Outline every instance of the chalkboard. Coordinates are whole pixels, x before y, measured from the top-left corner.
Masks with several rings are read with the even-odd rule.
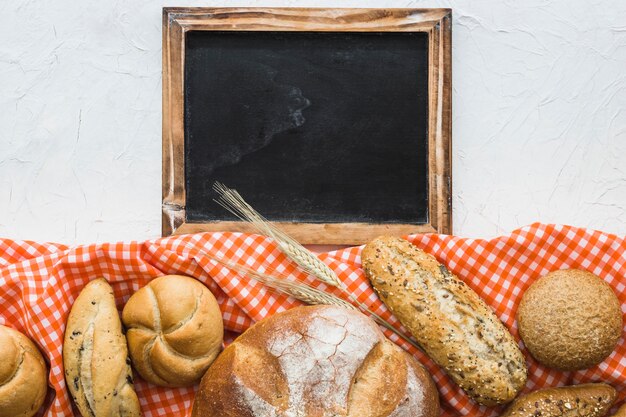
[[[184,200],[178,222],[187,225],[223,224],[232,227],[236,219],[214,202],[213,184],[217,181],[237,190],[258,211],[271,221],[284,224],[377,226],[377,231],[386,225],[432,225],[434,171],[432,158],[435,153],[433,137],[432,62],[432,35],[425,31],[353,30],[349,31],[335,30],[269,30],[265,27],[245,30],[220,30],[219,25],[212,30],[201,27],[181,33],[184,49],[182,68],[183,143],[182,153]],[[316,239],[314,243],[337,243],[335,239]]]

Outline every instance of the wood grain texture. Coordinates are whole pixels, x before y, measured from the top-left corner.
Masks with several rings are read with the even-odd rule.
[[[429,38],[429,151],[428,160],[429,182],[429,221],[425,224],[313,223],[277,223],[300,241],[307,244],[361,244],[381,234],[402,235],[412,233],[452,233],[451,198],[451,9],[324,9],[302,8],[163,8],[163,100],[162,235],[166,235],[208,231],[236,231],[247,232],[251,230],[245,223],[228,221],[205,223],[187,223],[185,213],[184,116],[184,79],[185,33],[189,31],[294,31],[345,32],[426,32]]]

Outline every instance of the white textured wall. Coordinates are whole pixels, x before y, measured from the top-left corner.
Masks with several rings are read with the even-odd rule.
[[[535,221],[567,223],[626,235],[626,0],[534,0],[518,1],[484,0],[435,1],[294,1],[250,0],[227,3],[232,6],[252,5],[342,7],[453,7],[453,63],[454,233],[467,236],[492,236]],[[180,2],[76,0],[0,0],[0,236],[70,243],[151,238],[160,235],[161,171],[161,5],[227,5],[223,3],[191,1]]]

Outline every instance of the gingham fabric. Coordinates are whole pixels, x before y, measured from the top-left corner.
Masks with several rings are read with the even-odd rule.
[[[6,240],[0,240],[0,322],[27,334],[36,342],[50,364],[49,393],[45,407],[38,415],[55,416],[80,415],[73,406],[63,380],[62,343],[65,323],[70,307],[84,285],[96,277],[104,277],[112,284],[120,311],[131,294],[155,277],[167,274],[191,275],[204,283],[216,296],[221,307],[227,332],[226,344],[255,322],[274,313],[299,305],[296,300],[273,294],[260,285],[234,273],[210,260],[209,256],[216,256],[280,275],[288,275],[323,288],[327,287],[303,273],[281,253],[270,239],[261,236],[230,233],[206,233],[130,243],[98,244],[70,248],[62,245]],[[514,317],[521,295],[535,279],[553,270],[568,268],[586,269],[605,279],[624,303],[626,299],[626,240],[622,237],[590,230],[565,226],[534,224],[490,241],[433,234],[408,236],[409,241],[435,256],[476,291],[494,310],[519,341]],[[524,349],[529,367],[529,378],[525,392],[545,387],[596,381],[611,383],[620,393],[620,403],[626,393],[626,345],[622,338],[617,348],[605,362],[589,370],[566,373],[548,369],[537,364]],[[358,299],[395,325],[401,328],[372,291],[360,267],[360,246],[319,255],[333,269]],[[426,357],[387,331],[388,337],[413,354],[431,373],[440,392],[444,416],[497,416],[503,409],[477,406]],[[195,388],[168,389],[150,385],[135,375],[136,387],[144,416],[190,416]]]

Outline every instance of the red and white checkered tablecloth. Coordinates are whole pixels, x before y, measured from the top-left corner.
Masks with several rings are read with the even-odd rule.
[[[320,287],[327,288],[302,272],[280,252],[271,240],[262,236],[233,233],[204,233],[139,242],[95,244],[77,247],[0,239],[0,322],[27,334],[36,342],[50,364],[49,393],[45,407],[38,415],[55,416],[79,415],[72,403],[63,379],[62,344],[65,322],[73,301],[87,282],[98,277],[104,277],[112,284],[120,311],[128,298],[151,279],[166,274],[179,274],[193,276],[205,284],[215,294],[223,312],[227,344],[257,320],[300,304],[295,300],[269,292],[262,286],[219,266],[198,252],[213,254],[255,268],[291,275]],[[626,238],[591,230],[566,226],[534,224],[515,231],[509,235],[487,240],[432,234],[408,236],[409,241],[435,256],[482,296],[519,340],[514,316],[521,295],[534,280],[552,270],[568,268],[585,269],[605,279],[622,300],[622,312],[626,311]],[[525,390],[593,381],[608,382],[619,390],[621,403],[626,395],[626,344],[622,338],[617,348],[604,363],[584,371],[564,373],[540,366],[524,350],[529,366],[529,380]],[[395,325],[400,326],[372,291],[360,267],[360,246],[319,255],[359,299]],[[444,416],[468,415],[488,417],[499,414],[503,409],[477,406],[429,359],[387,331],[388,337],[409,351],[429,369],[440,391]],[[170,389],[153,386],[136,377],[136,387],[145,417],[190,415],[195,388]]]

